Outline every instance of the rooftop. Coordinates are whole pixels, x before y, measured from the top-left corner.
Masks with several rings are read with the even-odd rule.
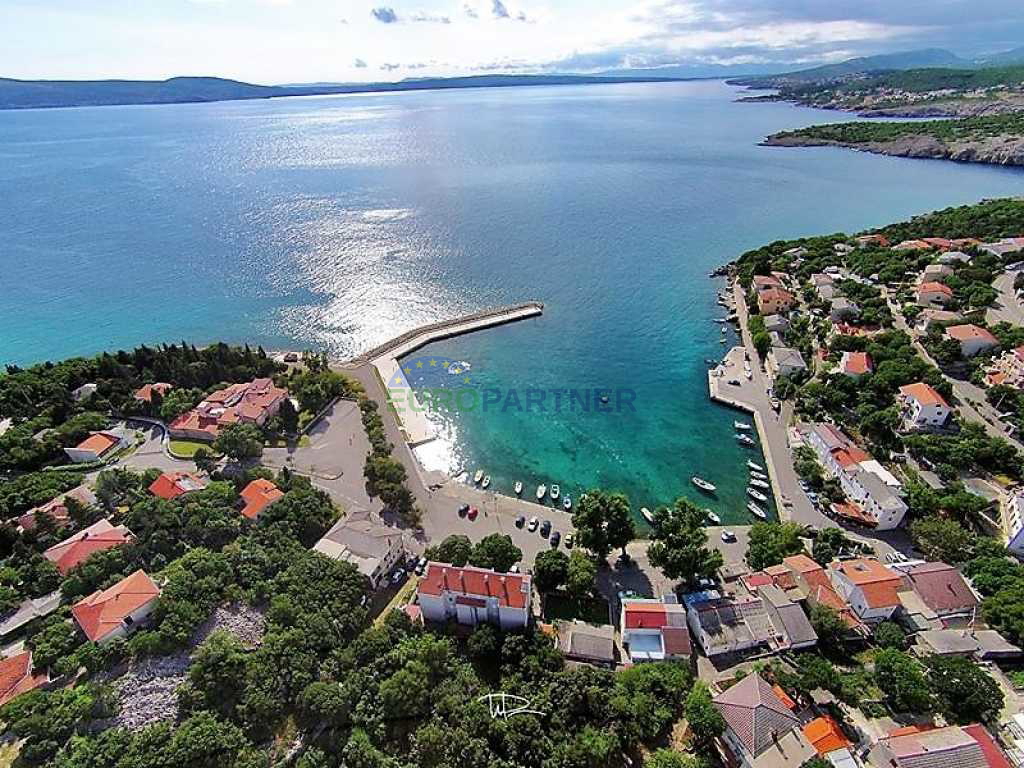
[[[756,756],[772,745],[778,737],[800,726],[800,721],[778,696],[771,686],[758,673],[753,672],[713,698],[714,704],[721,713],[728,726],[751,755]]]
[[[531,584],[530,577],[522,574],[500,573],[492,570],[468,566],[462,568],[442,563],[430,562],[427,567],[425,574],[418,587],[419,593],[435,596],[448,592],[485,598],[495,598],[501,606],[523,609],[529,605]]]
[[[948,404],[940,394],[935,389],[925,382],[918,382],[900,387],[900,394],[905,397],[915,400],[920,406],[938,406],[949,408]]]
[[[973,324],[963,324],[946,328],[946,335],[960,342],[976,340],[992,344],[998,344],[998,341],[988,330]]]
[[[72,614],[87,637],[94,642],[98,642],[117,629],[127,617],[158,597],[161,591],[148,575],[141,568],[106,590],[98,591],[74,604]]]
[[[166,500],[172,500],[188,493],[204,489],[209,484],[205,477],[196,473],[188,472],[175,472],[162,474],[150,484],[149,490],[153,495]]]
[[[92,452],[99,456],[102,456],[120,443],[120,438],[108,432],[97,432],[92,434],[75,447],[76,450]]]
[[[61,574],[65,574],[84,562],[94,553],[123,545],[131,538],[131,531],[124,526],[115,526],[106,519],[102,519],[94,524],[46,550],[43,555],[56,566]]]
[[[250,482],[240,493],[240,495],[245,504],[240,514],[254,521],[265,508],[285,495],[274,483],[264,478],[258,478]]]
[[[979,600],[958,570],[952,566],[941,562],[930,562],[903,569],[905,581],[920,597],[925,604],[939,615],[968,612],[979,606]]]
[[[877,560],[866,558],[858,558],[850,560],[837,561],[830,564],[831,569],[843,574],[851,583],[863,590],[867,604],[873,608],[879,608],[899,605],[898,592],[902,584],[900,576]]]

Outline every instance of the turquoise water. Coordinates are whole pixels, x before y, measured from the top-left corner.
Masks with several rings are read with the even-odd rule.
[[[593,485],[625,490],[637,506],[667,501],[682,492],[698,497],[687,478],[698,472],[721,487],[715,507],[729,520],[744,520],[745,451],[733,441],[732,412],[707,403],[704,358],[721,356],[711,268],[760,243],[782,237],[868,227],[945,205],[1024,192],[1024,176],[1016,170],[882,157],[838,150],[761,148],[756,142],[770,132],[839,117],[780,104],[736,104],[734,90],[718,82],[477,90],[173,106],[1,112],[0,121],[0,361],[20,363],[174,339],[251,341],[273,348],[314,345],[343,358],[416,325],[490,306],[534,298],[546,302],[544,317],[436,345],[419,353],[470,361],[474,387],[633,389],[635,413],[476,411],[448,415],[449,439],[431,457],[490,472],[497,488],[558,481],[566,492]]]

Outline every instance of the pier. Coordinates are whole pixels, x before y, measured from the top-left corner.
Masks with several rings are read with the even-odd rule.
[[[352,359],[345,367],[373,366],[385,390],[389,390],[394,381],[406,381],[401,369],[400,360],[420,348],[436,341],[522,320],[541,315],[545,306],[541,301],[530,302],[485,310],[449,320],[441,321],[410,330]],[[406,407],[399,409],[396,414],[406,442],[412,447],[432,441],[437,436],[433,425],[427,417],[425,409],[408,385],[402,387],[402,398]]]

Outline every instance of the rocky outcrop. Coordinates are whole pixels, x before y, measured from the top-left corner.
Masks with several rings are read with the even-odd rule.
[[[964,162],[1019,166],[1024,165],[1024,136],[996,136],[946,142],[931,136],[921,135],[902,137],[891,141],[854,143],[796,134],[771,135],[761,144],[765,146],[805,147],[835,146],[900,157],[942,159]]]

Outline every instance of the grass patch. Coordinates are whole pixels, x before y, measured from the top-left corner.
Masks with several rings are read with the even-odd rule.
[[[588,597],[580,600],[576,600],[561,592],[549,593],[545,600],[544,615],[545,621],[552,621],[557,619],[568,620],[578,619],[592,624],[609,624],[609,605],[607,600],[599,597]]]
[[[171,453],[179,457],[188,458],[193,458],[196,452],[200,448],[204,448],[212,452],[211,446],[203,442],[184,440],[171,440],[169,443],[169,449]]]

